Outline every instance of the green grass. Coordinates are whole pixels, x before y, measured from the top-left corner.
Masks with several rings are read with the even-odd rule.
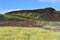
[[[56,32],[51,30],[51,31],[39,28],[33,28],[21,27],[0,27],[0,40],[60,40],[60,32]]]

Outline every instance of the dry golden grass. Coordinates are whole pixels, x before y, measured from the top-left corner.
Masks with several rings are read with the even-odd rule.
[[[0,27],[0,40],[60,40],[60,32],[56,32],[43,29],[39,28],[33,28],[21,27]]]

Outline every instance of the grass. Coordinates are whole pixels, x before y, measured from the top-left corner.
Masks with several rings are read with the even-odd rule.
[[[56,32],[51,30],[51,31],[39,28],[33,28],[21,27],[0,27],[0,40],[60,40],[60,32]]]

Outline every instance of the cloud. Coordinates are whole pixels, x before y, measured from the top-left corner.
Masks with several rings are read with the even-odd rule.
[[[41,0],[39,1],[44,2],[55,3],[59,3],[60,1],[60,0]]]
[[[0,14],[4,14],[4,13],[12,11],[20,10],[22,9],[12,9],[8,10],[0,10]]]

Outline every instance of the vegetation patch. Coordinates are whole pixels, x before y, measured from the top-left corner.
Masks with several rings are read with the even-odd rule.
[[[60,40],[60,32],[49,31],[44,29],[38,28],[33,28],[21,27],[0,27],[0,40]]]

